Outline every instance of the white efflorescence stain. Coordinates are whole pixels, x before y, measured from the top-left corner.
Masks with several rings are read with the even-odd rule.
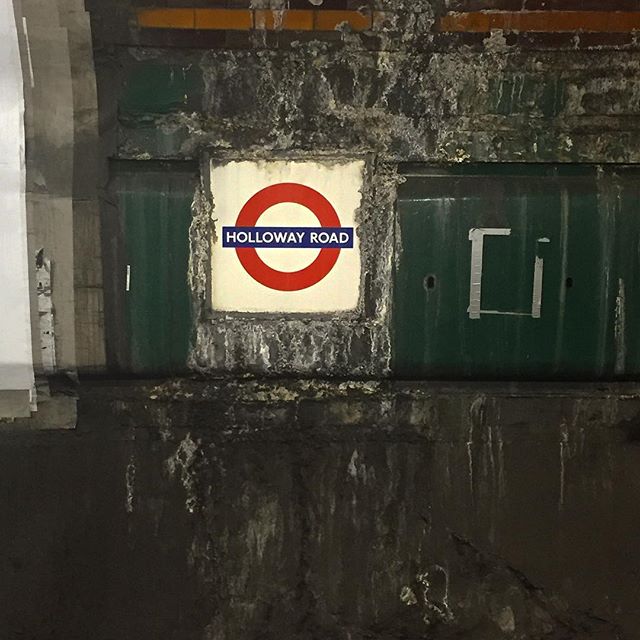
[[[41,349],[40,356],[42,371],[47,374],[55,373],[56,365],[55,324],[52,297],[52,281],[51,274],[52,268],[51,261],[44,256],[44,249],[40,249],[36,255],[36,288],[40,329],[40,345]]]
[[[360,293],[361,263],[356,214],[361,202],[364,162],[359,160],[335,161],[235,161],[211,165],[214,236],[212,251],[212,308],[218,311],[281,313],[318,313],[355,310],[358,304]]]
[[[126,485],[126,502],[125,506],[127,513],[133,513],[134,509],[135,493],[136,465],[135,457],[132,453],[127,464],[125,475]]]
[[[614,333],[616,357],[615,358],[615,371],[616,375],[621,375],[625,373],[626,359],[626,333],[625,284],[623,278],[618,278],[618,292],[615,303],[615,316]]]
[[[34,386],[31,339],[25,184],[25,157],[23,81],[18,43],[18,36],[12,0],[0,0],[0,119],[0,236],[0,296],[2,313],[0,313],[0,390],[20,390],[31,391]]]

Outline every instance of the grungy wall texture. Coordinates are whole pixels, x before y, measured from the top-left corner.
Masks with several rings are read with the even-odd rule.
[[[195,316],[189,362],[195,376],[179,380],[86,382],[79,387],[79,422],[76,431],[38,433],[3,424],[0,438],[0,637],[42,640],[197,640],[534,639],[639,638],[638,467],[640,393],[636,385],[436,383],[389,381],[392,276],[402,243],[396,224],[395,201],[405,162],[552,162],[635,163],[640,157],[637,35],[630,33],[444,33],[437,28],[443,11],[467,7],[463,2],[378,2],[375,7],[389,13],[375,28],[356,34],[343,24],[329,32],[139,29],[135,10],[149,3],[89,1],[99,96],[102,215],[107,329],[112,347],[127,331],[118,296],[124,290],[122,213],[111,189],[121,173],[152,166],[170,176],[195,169],[190,248],[189,287]],[[359,219],[363,229],[362,301],[358,313],[348,318],[211,315],[206,298],[212,213],[216,203],[207,181],[211,159],[336,158],[367,161]]]
[[[127,160],[201,161],[202,192],[196,194],[192,232],[191,288],[196,301],[196,328],[190,365],[201,372],[249,371],[270,374],[378,376],[388,372],[391,347],[389,338],[390,302],[394,258],[403,244],[395,229],[396,190],[404,162],[637,162],[638,134],[634,116],[638,111],[637,51],[606,40],[601,44],[566,33],[567,41],[514,39],[511,33],[473,34],[469,42],[434,31],[438,7],[425,2],[419,5],[388,4],[388,18],[374,33],[352,33],[345,29],[326,34],[283,32],[208,32],[125,28],[124,20],[96,5],[94,15],[105,154]],[[331,320],[314,318],[213,316],[208,309],[207,296],[211,218],[215,216],[215,197],[207,185],[208,160],[336,158],[367,160],[360,218],[363,254],[361,310],[354,317]],[[123,15],[133,16],[133,5]]]
[[[241,638],[305,639],[426,638],[520,639],[637,638],[640,558],[635,547],[640,524],[637,441],[640,400],[636,387],[453,386],[282,380],[278,382],[103,384],[82,389],[78,431],[58,434],[6,432],[0,443],[2,469],[0,626],[6,638],[233,640]]]

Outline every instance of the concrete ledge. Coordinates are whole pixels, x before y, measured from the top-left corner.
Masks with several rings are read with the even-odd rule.
[[[27,418],[31,415],[30,406],[30,399],[28,390],[0,390],[0,420],[7,418]]]
[[[52,394],[47,384],[38,386],[37,412],[30,412],[28,395],[26,391],[26,405],[24,405],[25,399],[22,399],[24,409],[20,412],[3,414],[6,406],[11,410],[11,406],[3,404],[3,399],[7,392],[0,392],[0,433],[8,431],[22,431],[75,429],[77,420],[77,399],[75,395],[57,394]]]

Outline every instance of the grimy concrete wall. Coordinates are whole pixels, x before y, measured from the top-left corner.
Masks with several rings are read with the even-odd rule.
[[[433,638],[508,639],[639,638],[639,461],[640,389],[635,385],[400,382],[389,380],[391,292],[394,258],[401,242],[395,233],[394,200],[403,161],[638,162],[638,50],[634,33],[444,33],[439,16],[464,3],[380,2],[388,15],[368,31],[313,32],[164,29],[138,29],[133,3],[87,1],[92,16],[104,170],[100,186],[107,185],[106,158],[206,161],[210,158],[364,157],[368,164],[362,211],[365,291],[360,316],[351,320],[210,318],[201,302],[208,239],[204,217],[214,204],[204,182],[195,195],[191,284],[197,308],[192,364],[202,376],[192,380],[83,382],[79,389],[79,419],[75,432],[27,432],[5,424],[0,435],[0,638],[121,640],[155,638],[182,640]],[[197,78],[180,106],[138,115],[119,108],[128,80],[141,64],[195,69]],[[105,190],[104,216],[114,211]]]
[[[196,304],[196,331],[191,365],[200,372],[378,376],[388,373],[391,348],[389,334],[392,273],[402,240],[396,233],[394,205],[403,162],[637,162],[639,149],[635,116],[638,110],[637,53],[632,34],[556,33],[517,37],[510,33],[445,33],[438,31],[441,8],[426,1],[381,3],[388,10],[373,30],[355,33],[346,28],[332,32],[234,31],[135,28],[135,6],[120,7],[120,14],[97,2],[93,14],[105,156],[135,160],[166,159],[202,161],[203,187],[195,199],[190,282]],[[206,160],[333,157],[367,159],[360,212],[363,261],[361,280],[363,291],[359,312],[350,318],[253,317],[211,316],[207,302],[211,216],[215,217],[215,200],[208,188]],[[150,84],[146,109],[132,109],[125,94],[147,68],[164,68],[190,79],[179,102],[171,104],[168,88]]]
[[[22,186],[26,203],[30,306],[30,332],[35,378],[34,394],[19,404],[6,397],[0,398],[0,415],[18,419],[24,428],[59,428],[74,426],[76,409],[73,394],[52,397],[46,376],[55,375],[75,377],[78,372],[104,372],[105,362],[102,281],[102,261],[100,253],[100,210],[98,202],[98,125],[97,92],[89,17],[82,0],[10,0],[7,6],[15,19],[24,93],[24,150],[26,170]],[[12,301],[6,298],[3,303],[10,306]]]
[[[282,380],[277,382],[169,382],[157,384],[106,383],[82,387],[77,432],[10,432],[1,434],[0,623],[4,638],[135,640],[334,639],[338,640],[446,638],[499,639],[637,638],[640,558],[637,551],[640,395],[637,388],[509,386],[331,382]]]
[[[100,248],[97,166],[98,158],[95,152],[98,140],[96,86],[89,19],[82,0],[61,0],[57,3],[38,0],[14,0],[18,20],[25,91],[25,117],[27,170],[26,189],[29,238],[30,264],[33,270],[32,281],[36,281],[35,256],[41,250],[43,262],[49,263],[51,285],[49,291],[40,295],[49,297],[54,320],[46,320],[34,288],[31,307],[35,374],[73,372],[78,368],[87,371],[101,370],[104,366],[104,346],[102,308],[102,270]],[[53,328],[47,332],[47,325],[52,322]]]

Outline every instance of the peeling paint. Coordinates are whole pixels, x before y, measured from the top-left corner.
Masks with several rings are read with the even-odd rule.
[[[190,513],[194,513],[199,506],[199,501],[197,493],[197,476],[195,472],[194,466],[199,450],[200,444],[192,439],[189,432],[179,444],[175,452],[172,456],[165,460],[164,465],[171,478],[178,475],[186,495],[185,502],[185,509]]]
[[[418,601],[413,590],[408,586],[403,586],[400,595],[400,599],[405,605],[410,606],[416,605]]]
[[[614,328],[615,350],[615,365],[614,369],[616,374],[620,375],[625,373],[626,357],[626,333],[625,284],[623,278],[618,278],[618,292],[615,303],[615,321]]]
[[[249,548],[255,556],[257,562],[261,561],[266,551],[268,545],[270,541],[275,539],[277,533],[278,511],[278,505],[274,502],[266,502],[261,505],[247,524],[247,537]]]
[[[44,249],[40,249],[36,255],[36,289],[38,301],[38,310],[40,329],[40,341],[42,370],[46,374],[53,374],[56,369],[56,350],[55,331],[54,312],[52,298],[52,267],[50,259],[44,255]]]
[[[136,467],[136,462],[134,454],[131,454],[127,465],[125,474],[126,490],[126,497],[125,508],[128,514],[133,513],[135,504],[135,489]]]
[[[469,414],[467,418],[468,430],[466,444],[467,466],[467,471],[469,486],[469,493],[471,501],[473,504],[475,491],[474,482],[474,431],[475,427],[481,428],[484,425],[486,398],[483,394],[475,398],[469,409]]]
[[[566,463],[569,456],[569,433],[567,425],[565,421],[562,421],[560,428],[560,478],[559,501],[558,505],[560,510],[564,507],[565,499],[566,467]]]
[[[442,622],[449,623],[453,622],[454,617],[448,603],[449,593],[449,574],[441,565],[435,565],[427,571],[416,576],[416,582],[422,586],[422,599],[426,610],[423,619],[426,625],[430,625],[436,622]],[[433,584],[434,580],[445,583],[439,585],[437,591]]]

